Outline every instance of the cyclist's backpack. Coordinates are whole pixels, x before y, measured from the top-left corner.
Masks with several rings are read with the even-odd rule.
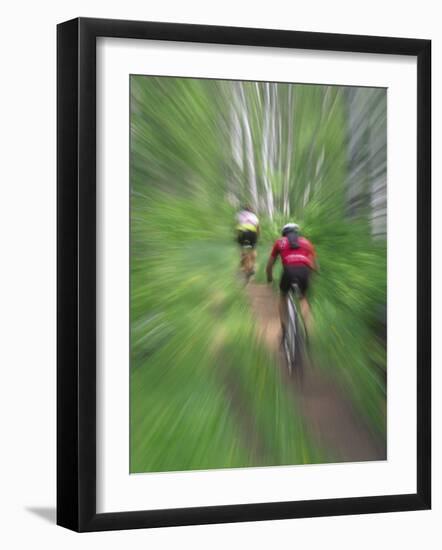
[[[288,240],[289,240],[291,250],[292,249],[298,249],[300,246],[298,242],[299,234],[293,230],[286,235]]]

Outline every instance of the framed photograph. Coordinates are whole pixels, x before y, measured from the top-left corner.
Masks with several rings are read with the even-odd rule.
[[[81,18],[58,25],[58,242],[57,523],[76,532],[430,509],[431,503],[430,213],[431,45],[429,40]]]

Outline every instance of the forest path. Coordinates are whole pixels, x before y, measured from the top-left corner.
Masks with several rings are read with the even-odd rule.
[[[352,461],[386,460],[386,446],[377,440],[362,421],[349,400],[335,382],[323,372],[311,365],[306,366],[302,381],[289,376],[280,346],[281,335],[278,308],[278,298],[270,286],[251,282],[247,287],[251,308],[257,322],[257,332],[269,349],[274,354],[284,382],[294,394],[312,438],[333,457],[335,462]]]

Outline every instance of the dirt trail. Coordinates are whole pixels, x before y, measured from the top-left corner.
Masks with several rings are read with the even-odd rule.
[[[277,299],[270,286],[251,283],[247,287],[252,309],[257,321],[257,330],[264,342],[274,354],[285,382],[289,385],[296,396],[306,424],[317,443],[324,448],[338,461],[353,461],[384,460],[386,456],[386,449],[384,444],[376,440],[373,435],[358,416],[349,400],[342,392],[335,382],[329,379],[321,372],[310,365],[306,369],[301,383],[293,377],[289,377],[281,351],[280,342],[281,337]]]

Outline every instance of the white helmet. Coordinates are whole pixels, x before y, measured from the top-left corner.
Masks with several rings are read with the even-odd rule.
[[[282,229],[282,236],[284,236],[288,233],[293,232],[299,232],[299,225],[294,223],[287,223]]]

